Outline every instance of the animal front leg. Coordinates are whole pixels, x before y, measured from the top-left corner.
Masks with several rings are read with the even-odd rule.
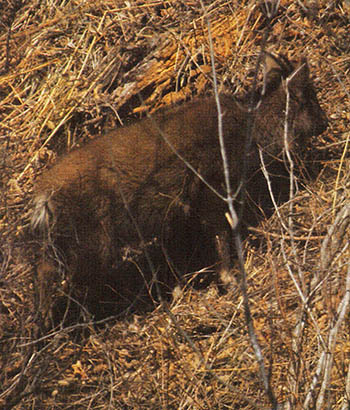
[[[231,246],[230,248],[229,236],[228,232],[222,232],[216,235],[215,240],[216,250],[217,252],[219,265],[218,266],[218,275],[221,282],[224,286],[231,285],[233,281],[232,267]]]

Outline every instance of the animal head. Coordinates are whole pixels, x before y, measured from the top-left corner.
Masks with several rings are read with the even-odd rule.
[[[328,122],[325,114],[319,104],[314,86],[310,76],[307,60],[304,56],[295,62],[290,62],[284,55],[276,56],[266,52],[264,82],[262,89],[256,98],[257,108],[256,120],[254,126],[255,139],[260,147],[266,152],[275,155],[281,150],[288,149],[293,150],[296,145],[301,146],[307,143],[310,137],[319,135],[327,128]]]

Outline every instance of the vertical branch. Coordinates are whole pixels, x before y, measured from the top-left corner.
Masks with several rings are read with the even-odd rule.
[[[202,0],[200,0],[201,6],[204,12],[204,16],[207,24],[210,53],[211,68],[213,77],[213,82],[214,94],[217,108],[218,116],[218,132],[221,155],[223,164],[225,185],[226,191],[226,196],[225,200],[228,205],[232,223],[231,222],[231,227],[234,231],[238,225],[238,217],[233,205],[232,188],[231,188],[229,167],[226,149],[225,150],[225,145],[223,133],[223,124],[222,119],[223,115],[221,107],[218,89],[217,79],[215,65],[214,48],[211,34],[211,30],[210,21],[208,17]]]
[[[329,387],[330,383],[332,367],[334,358],[334,354],[337,337],[340,327],[344,321],[348,309],[350,297],[350,263],[348,263],[348,267],[347,272],[345,293],[342,300],[339,304],[337,311],[337,319],[333,326],[330,330],[328,340],[327,348],[324,353],[325,353],[325,368],[324,375],[321,386],[320,391],[316,403],[315,410],[322,410],[324,407],[325,395],[326,391]]]
[[[218,131],[221,154],[223,163],[226,194],[225,200],[229,209],[229,217],[227,218],[231,227],[234,242],[238,257],[241,275],[241,286],[243,298],[244,311],[250,339],[260,370],[260,374],[265,391],[274,409],[277,408],[277,403],[264,362],[264,358],[256,333],[251,313],[247,288],[247,274],[245,268],[241,235],[240,234],[240,221],[234,208],[230,178],[230,174],[229,165],[225,148],[222,124],[222,113],[218,91],[215,64],[214,51],[211,33],[210,21],[208,17],[202,0],[200,0],[204,15],[207,24],[212,72],[213,77],[214,91],[218,114]],[[245,146],[245,155],[249,152],[252,139],[252,133],[250,132],[253,127],[253,120],[250,116],[248,120],[247,140]],[[243,164],[242,180],[241,182],[243,187],[242,192],[243,201],[242,210],[244,206],[244,188],[247,170],[247,160]],[[256,90],[257,75],[262,53],[260,53],[257,63],[255,73],[253,90]],[[265,44],[268,34],[270,25],[268,23],[263,42]],[[253,111],[253,95],[250,104],[250,111]]]
[[[345,390],[344,401],[341,407],[341,410],[348,410],[350,406],[350,364],[348,364],[348,368],[347,372]]]

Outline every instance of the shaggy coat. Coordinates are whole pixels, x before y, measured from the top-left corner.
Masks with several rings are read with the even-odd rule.
[[[214,264],[220,259],[215,249],[215,241],[226,236],[229,229],[225,216],[227,206],[193,171],[199,173],[216,191],[225,196],[222,160],[218,136],[218,112],[215,97],[201,97],[179,106],[113,131],[64,156],[50,169],[44,172],[35,184],[32,226],[44,232],[43,255],[38,267],[41,309],[48,309],[53,291],[52,282],[56,280],[59,264],[65,267],[66,276],[75,297],[92,311],[101,310],[110,302],[124,308],[143,294],[149,292],[156,279],[171,288],[174,277]],[[327,119],[318,102],[305,58],[293,64],[283,57],[266,55],[264,83],[260,90],[239,99],[230,95],[220,95],[224,141],[233,189],[242,192],[246,189],[254,202],[259,202],[257,188],[252,181],[261,168],[259,153],[260,148],[267,163],[281,160],[286,147],[293,154],[299,154],[310,138],[323,132],[327,126]],[[247,184],[242,186],[243,168]],[[244,222],[253,223],[247,216]]]

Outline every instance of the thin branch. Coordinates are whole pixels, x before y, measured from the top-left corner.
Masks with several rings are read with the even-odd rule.
[[[214,82],[214,91],[218,114],[218,127],[219,139],[224,171],[226,193],[227,193],[226,201],[228,205],[230,216],[228,220],[230,223],[235,246],[237,251],[241,275],[241,286],[243,297],[244,310],[250,339],[259,367],[261,377],[265,391],[274,409],[277,409],[277,402],[271,386],[268,374],[265,368],[264,359],[261,348],[258,341],[250,309],[247,288],[247,275],[245,270],[241,236],[239,229],[239,219],[233,205],[233,199],[231,193],[231,188],[229,167],[225,148],[222,124],[222,114],[217,84],[214,56],[214,50],[212,40],[210,22],[208,17],[202,0],[200,0],[208,30],[212,73]],[[253,134],[249,131],[253,128],[253,120],[249,121],[247,135],[248,136],[245,148],[245,153],[249,152]],[[242,184],[244,187],[247,170],[247,161],[243,161]],[[253,90],[256,88],[257,75],[262,53],[260,53],[255,73]],[[268,30],[265,31],[265,41],[267,38]],[[250,107],[253,107],[253,96]],[[241,196],[244,198],[244,188]]]

